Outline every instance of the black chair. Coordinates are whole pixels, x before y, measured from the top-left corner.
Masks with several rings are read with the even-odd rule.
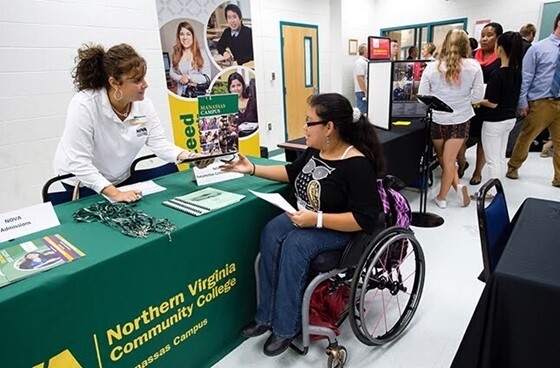
[[[487,282],[497,264],[509,237],[510,231],[510,219],[503,187],[499,179],[490,179],[480,188],[477,198],[477,213],[481,243],[484,269],[478,278],[483,282]],[[493,197],[488,196],[489,191],[493,188],[497,190]],[[492,199],[490,203],[486,205],[487,196]]]
[[[73,200],[73,193],[66,191],[53,192],[49,192],[50,187],[55,183],[69,178],[74,177],[74,174],[68,174],[57,176],[50,179],[43,185],[42,192],[42,198],[43,202],[50,202],[55,205],[71,201]]]
[[[145,155],[134,160],[131,165],[130,172],[131,179],[133,183],[146,181],[154,179],[158,177],[178,172],[177,164],[172,163],[167,163],[160,166],[143,169],[138,169],[136,168],[139,163],[146,160],[152,159],[157,157],[155,154]]]

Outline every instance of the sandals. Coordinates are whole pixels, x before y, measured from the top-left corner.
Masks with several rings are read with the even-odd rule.
[[[477,179],[473,177],[469,182],[470,185],[479,185],[481,182],[481,178]]]

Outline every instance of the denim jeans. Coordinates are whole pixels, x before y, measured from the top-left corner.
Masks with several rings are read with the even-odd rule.
[[[366,114],[368,106],[367,105],[367,101],[365,98],[365,93],[363,92],[355,92],[356,100],[356,106],[360,111],[362,114]]]
[[[259,286],[260,298],[255,319],[257,323],[272,327],[274,335],[284,338],[290,338],[296,335],[301,329],[301,307],[304,291],[306,287],[310,262],[319,254],[330,250],[343,249],[352,237],[352,233],[347,233],[324,229],[295,227],[285,213],[281,214],[268,223],[261,234],[260,246],[261,258],[259,268]]]

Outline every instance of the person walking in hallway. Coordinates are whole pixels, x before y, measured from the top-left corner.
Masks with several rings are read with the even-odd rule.
[[[362,114],[367,114],[367,77],[368,63],[367,54],[368,50],[367,45],[364,43],[359,46],[359,55],[354,64],[354,82],[356,101],[356,105]]]
[[[521,35],[517,32],[508,31],[497,38],[496,52],[501,61],[501,67],[491,75],[487,85],[485,98],[481,104],[488,108],[484,116],[481,138],[484,148],[485,159],[489,170],[490,178],[496,178],[503,180],[506,170],[506,159],[505,155],[508,136],[515,123],[517,103],[518,103],[521,83],[522,46]]]
[[[513,150],[511,158],[508,163],[508,169],[506,176],[511,179],[519,179],[518,170],[527,158],[530,145],[534,138],[544,129],[548,127],[555,148],[560,146],[560,12],[555,19],[552,35],[529,48],[523,60],[521,92],[518,107],[518,114],[526,117],[525,123],[522,128]],[[560,188],[560,150],[555,150],[553,157],[554,177],[551,185]]]

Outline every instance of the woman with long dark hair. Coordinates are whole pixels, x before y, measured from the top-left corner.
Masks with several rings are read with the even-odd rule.
[[[298,212],[281,214],[268,223],[261,234],[259,277],[259,295],[258,308],[254,321],[243,329],[242,334],[248,338],[273,330],[264,347],[264,353],[269,356],[277,355],[286,350],[301,328],[301,303],[307,280],[310,262],[319,254],[331,250],[343,249],[357,231],[373,232],[382,206],[377,190],[376,179],[385,170],[381,147],[372,124],[340,94],[330,93],[310,96],[304,126],[307,149],[295,162],[287,165],[262,166],[253,164],[241,154],[238,161],[223,166],[224,170],[244,173],[278,181],[291,183],[294,187]]]
[[[492,74],[488,81],[485,97],[481,105],[486,107],[481,137],[485,157],[491,177],[501,179],[506,175],[506,159],[505,155],[509,133],[515,124],[517,107],[521,85],[521,71],[523,44],[519,32],[506,32],[498,37],[496,44],[496,53],[501,61],[501,67]]]
[[[176,93],[183,96],[188,85],[207,84],[209,81],[211,70],[209,61],[206,59],[205,54],[201,52],[199,45],[193,26],[187,22],[182,22],[178,24],[176,34],[176,41],[173,47],[173,52],[171,64],[171,68],[169,72],[170,77],[177,83]]]
[[[245,122],[258,122],[257,103],[255,96],[250,96],[248,95],[245,81],[242,75],[238,72],[234,72],[229,75],[227,83],[228,85],[228,91],[231,93],[236,93],[238,96],[238,114],[236,120],[236,124],[239,125]]]

